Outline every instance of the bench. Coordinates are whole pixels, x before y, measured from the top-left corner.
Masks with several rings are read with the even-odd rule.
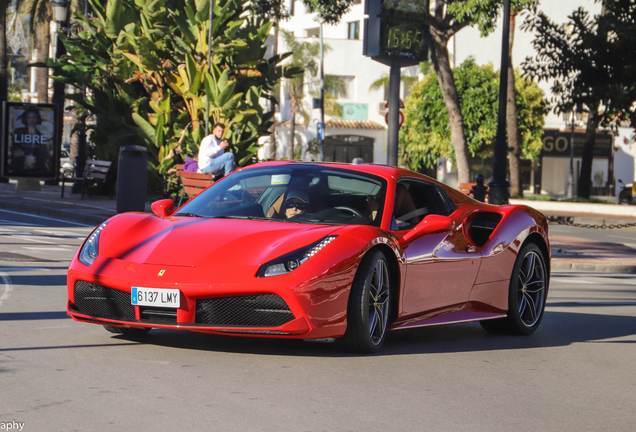
[[[196,195],[209,186],[216,180],[215,175],[195,172],[190,172],[184,171],[182,164],[176,164],[178,179],[182,186],[181,196],[177,208],[181,206],[184,196],[187,195],[189,199]]]
[[[66,177],[62,171],[61,182],[62,182],[61,197],[64,197],[65,181],[82,182],[82,194],[81,199],[83,199],[85,192],[88,192],[89,197],[91,197],[90,191],[87,187],[89,183],[96,183],[100,181],[103,182],[106,180],[108,173],[112,164],[112,161],[91,160],[91,162],[87,161],[83,176],[81,177]]]
[[[467,195],[471,195],[470,194],[472,190],[472,187],[476,185],[476,183],[460,183],[458,187],[458,190]]]

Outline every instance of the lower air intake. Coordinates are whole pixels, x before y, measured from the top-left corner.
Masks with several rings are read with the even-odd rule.
[[[262,327],[278,327],[294,319],[294,315],[281,297],[274,294],[264,294],[260,295],[253,295],[197,300],[197,305],[195,323],[204,324],[214,326]]]
[[[134,307],[131,303],[130,293],[125,292],[84,281],[76,281],[74,288],[74,303],[79,313],[91,316],[105,318],[117,318],[131,320],[135,320],[135,311]]]

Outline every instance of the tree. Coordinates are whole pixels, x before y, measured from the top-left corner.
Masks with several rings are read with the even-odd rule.
[[[7,51],[6,28],[6,21],[7,11],[12,0],[0,0],[0,103],[8,99],[8,84]],[[3,120],[0,120],[1,125]]]
[[[411,93],[405,100],[405,121],[400,131],[401,153],[401,160],[414,170],[435,167],[438,157],[452,158],[454,154],[452,144],[448,117],[444,109],[445,101],[437,78],[433,72],[426,75],[423,80],[413,86]],[[464,129],[469,151],[472,156],[485,158],[491,156],[497,130],[497,124],[499,77],[491,65],[479,66],[470,58],[453,70],[461,112],[464,120]],[[536,84],[524,79],[516,79],[516,103],[519,114],[519,129],[522,146],[522,154],[529,158],[535,158],[540,153],[544,110],[542,92]]]
[[[450,64],[450,56],[447,45],[450,38],[462,29],[468,26],[477,26],[484,37],[493,31],[502,0],[435,0],[433,13],[428,20],[431,36],[431,58],[442,92],[446,110],[448,115],[452,146],[454,150],[459,182],[471,182],[472,174],[469,162],[467,141],[464,132],[464,119],[460,108],[460,104]],[[512,0],[512,8],[520,10],[533,4],[535,0]]]
[[[145,145],[149,151],[149,171],[153,178],[164,182],[164,188],[169,189],[174,179],[168,176],[170,168],[180,161],[180,153],[196,153],[203,136],[207,102],[210,101],[210,122],[223,121],[226,125],[225,135],[231,144],[239,166],[247,165],[258,148],[258,137],[269,134],[273,113],[265,113],[259,102],[261,98],[276,100],[271,94],[273,86],[283,75],[277,64],[285,56],[276,56],[265,61],[263,45],[271,27],[271,22],[246,14],[248,2],[244,0],[219,0],[215,2],[212,30],[212,62],[208,64],[207,57],[209,20],[208,15],[209,1],[181,0],[110,0],[104,8],[97,0],[90,0],[95,14],[91,19],[74,14],[82,30],[70,38],[61,36],[68,53],[55,61],[49,60],[45,66],[54,68],[57,81],[88,88],[87,97],[82,93],[66,96],[75,102],[79,116],[94,116],[97,121],[90,137],[103,156],[113,159],[122,143]]]
[[[521,174],[521,163],[522,147],[518,124],[518,111],[516,103],[515,80],[512,55],[513,50],[517,11],[512,8],[510,12],[509,55],[509,60],[507,70],[507,76],[506,119],[509,153],[508,158],[510,182],[510,197],[523,196],[523,190]]]
[[[337,24],[345,13],[347,13],[353,3],[353,0],[301,0],[310,13],[316,13],[320,16],[320,21],[327,24]],[[290,16],[284,5],[284,0],[256,0],[251,2],[250,7],[255,14],[267,18],[271,18],[277,21],[281,19],[285,19]]]
[[[288,94],[290,99],[291,127],[290,135],[292,160],[295,156],[294,144],[296,117],[301,114],[305,126],[310,116],[309,109],[304,102],[307,93],[315,97],[319,96],[319,63],[320,42],[299,42],[291,31],[281,30],[282,35],[285,46],[292,53],[285,67],[288,77],[283,80],[283,87]],[[325,112],[333,113],[338,110],[333,101],[334,93],[342,89],[344,84],[339,77],[326,75],[324,80],[325,88]],[[331,49],[329,45],[323,43],[323,52],[328,53]]]
[[[48,57],[49,52],[50,38],[51,5],[51,0],[18,0],[18,3],[22,9],[26,9],[26,14],[29,18],[30,22],[29,30],[33,37],[33,48],[37,50],[37,55],[36,62],[44,62],[44,59]],[[33,68],[32,73],[36,75],[35,84],[35,88],[38,95],[38,103],[48,103],[48,70],[45,68]]]
[[[288,77],[283,82],[283,87],[288,94],[290,102],[291,126],[290,136],[291,150],[291,160],[295,155],[294,151],[296,118],[299,113],[307,121],[309,115],[303,103],[307,87],[317,75],[319,66],[316,58],[319,56],[320,46],[320,42],[299,42],[291,31],[281,30],[281,32],[285,46],[292,54],[285,67],[290,72]],[[308,75],[309,81],[305,81],[305,75]]]
[[[570,15],[566,24],[560,25],[552,22],[544,13],[533,9],[523,26],[535,32],[534,47],[537,53],[534,57],[528,57],[523,65],[524,74],[538,80],[552,81],[550,107],[556,113],[566,112],[576,107],[587,112],[586,135],[578,183],[577,196],[585,198],[590,198],[592,179],[592,163],[596,131],[599,126],[604,127],[618,117],[629,118],[630,108],[636,100],[634,77],[636,67],[634,35],[636,31],[636,4],[629,0],[605,0],[602,14],[591,16],[584,8],[579,8]]]

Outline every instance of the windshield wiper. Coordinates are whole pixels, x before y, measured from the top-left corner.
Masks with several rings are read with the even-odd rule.
[[[177,216],[194,217],[202,217],[193,213],[185,212],[181,212],[176,214],[173,216]]]

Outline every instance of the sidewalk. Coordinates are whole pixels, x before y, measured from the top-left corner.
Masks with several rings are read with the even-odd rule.
[[[116,199],[102,196],[85,197],[81,200],[81,194],[70,194],[70,182],[65,188],[65,197],[61,199],[61,186],[41,185],[42,191],[16,191],[16,185],[13,181],[9,183],[0,183],[0,209],[44,216],[95,226],[117,213],[116,209],[117,205]],[[618,243],[601,242],[551,235],[552,271],[578,271],[611,272],[636,274],[636,250]],[[554,221],[558,218],[563,221],[595,225],[612,225],[636,223],[636,206],[625,206],[601,204],[561,203],[556,202],[521,200],[511,200],[515,204],[523,204],[536,208]],[[146,212],[150,212],[150,203],[146,204]],[[622,229],[636,230],[636,227]]]
[[[61,199],[61,186],[55,186],[41,185],[41,191],[16,191],[16,184],[14,180],[9,183],[0,183],[0,209],[50,217],[83,224],[96,226],[117,213],[116,208],[116,200],[103,196],[93,196],[89,198],[87,194],[81,200],[81,194],[70,194],[72,183],[67,183],[65,187],[65,196]],[[148,212],[151,206],[147,205]]]

